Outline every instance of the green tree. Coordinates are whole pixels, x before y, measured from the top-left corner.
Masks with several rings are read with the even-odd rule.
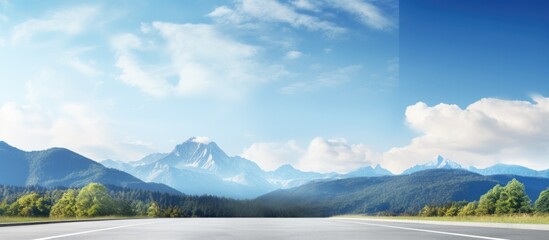
[[[117,201],[117,214],[123,216],[134,216],[136,215],[134,209],[133,209],[130,201],[120,200]]]
[[[146,204],[142,201],[138,201],[135,203],[134,210],[136,215],[139,216],[146,216],[147,214],[148,209],[147,204]]]
[[[3,200],[5,201],[0,202],[0,216],[6,215],[7,211],[8,211],[9,205],[8,206],[7,201]]]
[[[76,199],[76,216],[81,217],[108,216],[115,213],[115,203],[111,196],[109,196],[108,192],[105,186],[98,183],[91,183],[81,189]]]
[[[421,209],[419,215],[425,217],[430,217],[435,216],[437,215],[437,211],[436,207],[431,206],[426,204],[422,210]]]
[[[147,211],[147,215],[150,217],[160,217],[161,215],[161,210],[159,206],[156,202],[152,202],[150,206]]]
[[[541,192],[538,199],[536,200],[535,204],[535,208],[536,212],[541,213],[549,213],[549,188],[546,190]]]
[[[454,204],[450,207],[449,207],[445,213],[445,216],[457,216],[460,210],[459,206],[455,204]]]
[[[458,216],[470,216],[475,215],[476,207],[477,209],[478,202],[474,201],[476,202],[471,202],[469,203],[465,206],[459,211]]]
[[[505,187],[501,193],[499,198],[496,203],[496,213],[499,214],[525,213],[531,213],[531,203],[530,199],[526,193],[524,184],[521,183],[515,179],[512,179]]]
[[[18,198],[15,202],[11,204],[8,210],[12,215],[17,215],[25,217],[41,217],[48,216],[50,211],[51,206],[50,202],[42,197],[36,193],[29,193]]]
[[[63,218],[70,217],[76,217],[76,211],[77,213],[76,205],[78,193],[78,191],[73,189],[68,189],[62,196],[55,204],[52,208],[50,214],[51,217]]]
[[[168,207],[165,211],[165,216],[168,217],[175,218],[182,217],[183,214],[182,213],[179,207],[175,206],[177,207]]]
[[[485,215],[494,214],[496,210],[496,203],[499,199],[500,195],[504,188],[501,185],[497,184],[494,188],[490,189],[486,194],[482,195],[479,201],[478,206],[476,210],[476,214],[479,215]]]
[[[511,207],[510,200],[509,202],[510,197],[508,193],[504,191],[502,191],[496,203],[496,207],[495,214],[506,214],[511,213]]]
[[[443,206],[440,206],[436,207],[436,216],[445,216],[446,212],[448,209],[447,207]]]

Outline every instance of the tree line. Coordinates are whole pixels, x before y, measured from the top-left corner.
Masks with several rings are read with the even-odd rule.
[[[98,183],[91,183],[81,189],[71,188],[65,188],[49,189],[37,186],[21,187],[0,185],[0,216],[42,217],[63,218],[110,216],[138,216],[161,217],[283,217],[304,216],[307,212],[300,208],[268,207],[252,200],[237,200],[213,196],[198,196],[178,195],[135,189],[130,189],[113,186],[105,186]]]
[[[456,202],[439,205],[427,205],[419,211],[418,215],[427,217],[440,216],[474,216],[493,215],[522,214],[545,214],[549,213],[549,189],[542,191],[532,207],[530,199],[526,193],[524,184],[513,178],[505,187],[498,184],[487,192],[486,194],[482,195],[478,201],[469,202],[465,201]]]

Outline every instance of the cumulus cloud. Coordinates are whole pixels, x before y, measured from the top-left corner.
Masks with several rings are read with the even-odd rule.
[[[285,164],[290,164],[295,165],[298,161],[299,158],[305,154],[306,150],[300,147],[295,140],[291,140],[283,143],[272,142],[266,143],[254,143],[249,147],[244,150],[241,156],[248,159],[253,159],[262,169],[270,171],[276,169],[281,166]]]
[[[141,144],[120,139],[111,122],[108,118],[100,114],[88,105],[79,103],[64,103],[55,108],[48,108],[35,104],[19,104],[15,102],[8,102],[0,106],[0,139],[16,147],[26,150],[39,150],[52,147],[65,147],[96,160],[111,158],[122,160],[135,160],[151,152],[151,147]]]
[[[245,149],[241,156],[254,161],[263,168],[269,170],[273,170],[284,164],[291,164],[295,167],[304,171],[333,172],[345,173],[369,165],[371,165],[380,158],[367,146],[363,144],[349,144],[345,138],[327,139],[317,137],[312,140],[307,147],[301,147],[294,141],[290,141],[283,143],[256,143]]]
[[[414,138],[408,146],[393,148],[384,154],[384,161],[392,170],[399,171],[418,163],[424,162],[438,154],[454,159],[463,165],[472,165],[484,167],[497,163],[519,164],[538,169],[547,167],[547,157],[549,153],[549,125],[547,121],[549,117],[549,98],[539,97],[533,97],[533,102],[496,99],[497,98],[484,98],[470,105],[463,109],[456,105],[442,103],[434,106],[429,106],[423,102],[419,102],[407,108],[405,115],[407,124],[414,130],[418,132],[419,136]]]
[[[368,165],[372,165],[375,155],[373,151],[370,148],[363,144],[349,144],[346,139],[342,138],[336,139],[326,139],[318,137],[312,140],[308,147],[305,155],[301,158],[296,166],[300,169],[321,172],[332,172],[345,173]]]
[[[59,10],[51,13],[42,18],[35,18],[27,20],[26,21],[15,26],[11,33],[11,39],[13,43],[30,40],[36,34],[47,32],[58,32],[73,35],[83,32],[96,16],[99,12],[99,8],[95,6],[82,6]]]
[[[201,24],[179,24],[163,22],[154,22],[149,26],[151,30],[146,31],[149,36],[139,37],[132,34],[123,34],[112,39],[112,45],[117,54],[116,66],[122,71],[118,79],[131,86],[137,87],[146,94],[158,97],[173,95],[189,97],[207,94],[224,98],[237,98],[249,88],[255,84],[271,80],[284,73],[284,69],[277,65],[267,66],[259,64],[258,56],[259,48],[255,46],[235,41],[221,33],[213,25]],[[165,62],[153,64],[146,64],[146,58],[141,57],[144,52],[166,58]],[[154,38],[159,36],[163,41],[153,43],[154,47],[148,49],[143,42]],[[176,79],[176,81],[168,81],[168,79]]]

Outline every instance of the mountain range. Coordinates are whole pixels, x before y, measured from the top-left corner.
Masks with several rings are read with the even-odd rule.
[[[305,172],[297,169],[290,165],[284,165],[273,171],[265,171],[254,162],[238,156],[229,156],[214,142],[202,137],[193,137],[178,145],[170,153],[154,153],[134,162],[125,162],[107,159],[99,164],[72,151],[62,148],[54,148],[42,151],[25,152],[0,141],[0,184],[23,186],[33,185],[74,187],[84,185],[92,181],[119,186],[166,192],[199,195],[214,195],[242,199],[251,199],[279,189],[286,189],[298,187],[308,183],[351,178],[386,176],[395,175],[378,165],[374,167],[367,166],[345,174],[331,173]],[[408,175],[431,169],[461,169],[484,175],[492,175],[505,174],[534,177],[549,177],[549,170],[538,171],[520,166],[499,164],[486,168],[465,167],[439,155],[434,161],[414,166],[404,171],[401,175]]]
[[[215,143],[204,137],[193,137],[178,145],[170,153],[157,153],[149,155],[140,160],[128,163],[114,160],[106,160],[101,163],[106,166],[128,172],[144,181],[162,183],[172,187],[186,194],[201,195],[205,194],[222,196],[240,199],[250,199],[278,189],[286,189],[300,186],[315,180],[332,180],[361,177],[392,176],[394,174],[378,165],[374,167],[367,166],[345,174],[331,173],[305,172],[297,169],[290,165],[284,165],[273,171],[264,171],[254,162],[238,156],[229,156]],[[518,166],[500,164],[484,169],[479,169],[472,167],[466,168],[457,163],[439,156],[434,160],[424,164],[416,165],[406,170],[401,174],[406,175],[430,169],[463,169],[484,175],[511,174],[520,176],[549,177],[548,172],[538,171]]]
[[[405,170],[402,174],[409,174],[425,170],[434,169],[462,169],[466,170],[483,175],[504,175],[506,174],[511,175],[549,178],[549,169],[540,171],[535,170],[525,167],[517,165],[498,164],[485,168],[477,168],[473,166],[464,167],[459,164],[455,162],[445,158],[439,155],[435,160],[429,162],[424,164],[416,165],[410,168]]]
[[[478,201],[480,197],[497,184],[505,185],[514,177],[525,185],[527,193],[532,201],[536,200],[541,192],[549,187],[549,178],[529,177],[510,175],[497,175],[485,176],[461,169],[448,169],[441,168],[425,170],[409,174],[392,176],[352,178],[333,180],[318,180],[295,188],[278,190],[259,197],[256,200],[271,207],[301,208],[309,209],[308,214],[313,213],[317,216],[329,216],[341,214],[378,214],[382,213],[389,214],[417,213],[425,204],[444,204],[457,201]]]
[[[206,194],[222,196],[240,199],[247,198],[253,198],[271,191],[282,188],[288,188],[298,186],[315,179],[322,179],[336,176],[337,174],[325,174],[310,172],[304,172],[296,169],[290,165],[285,165],[273,171],[264,171],[254,162],[238,156],[228,156],[217,144],[202,137],[193,137],[178,145],[169,153],[157,153],[146,157],[138,161],[128,163],[111,160],[102,161],[104,166],[125,171],[145,181],[163,183],[187,194],[200,195]]]
[[[38,185],[46,187],[81,187],[91,182],[96,182],[109,185],[175,194],[181,194],[180,192],[163,184],[155,183],[147,183],[125,172],[119,170],[107,168],[100,164],[83,156],[64,148],[53,148],[41,151],[35,151],[27,152],[11,146],[5,142],[0,141],[0,184],[18,186],[29,186]]]

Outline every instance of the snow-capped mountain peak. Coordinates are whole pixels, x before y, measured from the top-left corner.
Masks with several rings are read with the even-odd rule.
[[[376,176],[382,176],[393,175],[393,173],[392,173],[386,169],[385,169],[379,164],[378,163],[375,167],[369,166],[363,167],[343,175],[345,177],[357,177]]]
[[[424,165],[427,167],[437,168],[452,169],[459,169],[464,168],[459,164],[457,163],[438,155],[436,160],[430,162]]]
[[[217,144],[204,137],[193,137],[175,147],[169,155],[159,162],[181,169],[188,168],[198,168],[210,171],[217,171],[220,166],[226,165],[230,158],[219,148]]]
[[[436,159],[432,161],[428,162],[424,164],[416,165],[404,171],[402,174],[409,174],[420,171],[424,170],[433,169],[464,169],[461,165],[455,162],[438,155]]]
[[[205,144],[207,145],[211,143],[212,142],[210,138],[206,137],[198,136],[197,137],[193,137],[188,140],[189,141],[195,142],[196,143]]]

